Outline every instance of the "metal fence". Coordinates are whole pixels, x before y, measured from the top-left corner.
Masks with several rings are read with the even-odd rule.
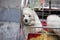
[[[55,27],[57,28],[54,27],[53,29],[53,25],[51,28],[49,28],[46,26],[47,27],[44,26],[40,29],[42,29],[42,31],[39,33],[30,33],[33,34],[42,34],[43,35],[43,39],[41,40],[45,40],[45,39],[44,35],[46,32],[44,30],[47,29],[48,31],[47,30],[47,39],[46,40],[60,40],[60,36],[59,38],[60,34],[60,32],[59,34],[60,30],[59,32],[60,28]],[[42,4],[42,20],[43,22],[44,11],[43,13],[44,9]],[[39,28],[41,27],[30,27],[34,29],[35,28]],[[56,26],[60,26],[60,25],[56,25]],[[23,33],[25,32],[24,30]],[[42,39],[37,39],[40,40]],[[56,22],[56,21],[55,20],[55,22]],[[22,25],[23,27],[23,24]],[[51,26],[51,25],[50,24],[50,26]],[[54,24],[54,26],[55,26],[55,25]],[[53,30],[55,31],[52,31]],[[25,37],[25,34],[24,35]],[[49,38],[50,39],[48,39],[48,38]],[[36,39],[35,38],[35,40],[36,40]]]

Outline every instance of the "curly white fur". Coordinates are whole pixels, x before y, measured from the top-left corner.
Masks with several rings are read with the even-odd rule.
[[[60,26],[60,17],[57,15],[49,15],[47,18],[47,27],[50,28],[58,28],[56,29],[52,29],[58,36],[60,33],[60,28],[59,30]]]
[[[36,33],[42,30],[42,28],[30,28],[33,27],[42,27],[42,25],[36,13],[34,13],[36,12],[30,9],[32,8],[29,8],[27,3],[28,3],[28,0],[24,1],[25,0],[22,0],[21,5],[21,9],[23,12],[24,17],[23,18],[23,23],[24,25],[23,29],[26,39],[24,40],[27,40],[28,34],[31,33]],[[27,6],[28,8],[26,8]],[[30,18],[29,16],[30,14]],[[25,4],[24,5],[24,3],[25,3]]]
[[[24,14],[23,21],[25,24],[27,22],[24,22],[24,21],[26,18],[29,22],[29,18],[31,20],[28,25],[28,22],[26,26],[24,23],[24,29],[25,34],[32,33],[36,33],[41,31],[43,29],[41,28],[30,28],[33,27],[42,27],[42,25],[36,13],[34,12],[36,11],[34,11],[29,8],[24,8],[23,11],[23,16]],[[30,14],[31,17],[29,17]],[[33,25],[32,26],[32,24],[33,24]]]

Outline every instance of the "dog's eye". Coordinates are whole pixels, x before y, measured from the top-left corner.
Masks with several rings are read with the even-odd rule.
[[[29,17],[31,17],[30,14]]]
[[[25,17],[24,14],[23,17]]]

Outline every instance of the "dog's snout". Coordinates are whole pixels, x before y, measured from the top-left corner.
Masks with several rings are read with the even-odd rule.
[[[25,18],[25,22],[28,22],[27,18],[26,20]]]

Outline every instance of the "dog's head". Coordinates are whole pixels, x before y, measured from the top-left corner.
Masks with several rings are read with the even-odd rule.
[[[32,10],[29,8],[24,8],[23,11],[23,23],[26,25],[34,25],[34,20],[35,20]]]

